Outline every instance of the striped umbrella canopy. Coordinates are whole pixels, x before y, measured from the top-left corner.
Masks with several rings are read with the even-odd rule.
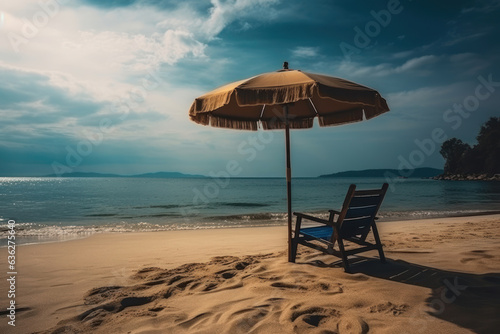
[[[288,239],[289,261],[291,252],[292,219],[291,190],[290,138],[289,129],[312,128],[314,117],[318,117],[319,126],[331,126],[367,120],[389,111],[387,103],[376,90],[344,79],[290,69],[285,61],[283,69],[273,72],[261,74],[250,78],[225,85],[195,99],[189,111],[190,119],[198,124],[242,130],[257,130],[261,128],[266,130],[285,129],[287,172]]]

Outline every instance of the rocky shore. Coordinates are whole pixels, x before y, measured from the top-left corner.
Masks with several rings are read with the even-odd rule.
[[[462,181],[500,181],[500,174],[489,175],[487,174],[474,174],[470,175],[454,174],[443,174],[434,177],[431,179],[440,180]]]

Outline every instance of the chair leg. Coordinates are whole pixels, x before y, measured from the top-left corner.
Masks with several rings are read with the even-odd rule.
[[[302,217],[298,216],[296,222],[294,236],[292,239],[292,248],[291,261],[295,263],[297,252],[299,238],[299,235],[301,224]]]
[[[375,223],[373,223],[372,228],[377,247],[378,247],[379,256],[382,263],[385,263],[386,261],[385,256],[383,250],[382,244],[379,236],[377,228]]]
[[[345,272],[350,273],[350,269],[347,256],[346,257],[344,245],[342,238],[339,235],[337,242],[338,240],[339,249],[340,251]]]

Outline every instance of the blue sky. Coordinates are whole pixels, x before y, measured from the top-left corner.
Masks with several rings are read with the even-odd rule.
[[[284,132],[248,132],[204,127],[188,121],[188,110],[194,98],[223,84],[280,68],[286,59],[291,68],[341,77],[377,89],[387,100],[391,111],[373,120],[347,125],[292,131],[292,163],[294,176],[311,176],[342,171],[373,168],[442,167],[444,162],[439,153],[440,140],[457,137],[473,145],[480,127],[490,116],[500,116],[500,52],[499,35],[500,1],[326,1],[243,0],[181,1],[104,1],[20,0],[2,4],[0,11],[0,176],[40,175],[75,171],[129,174],[162,171],[177,171],[196,174],[222,173],[230,160],[239,164],[238,176],[284,176]]]

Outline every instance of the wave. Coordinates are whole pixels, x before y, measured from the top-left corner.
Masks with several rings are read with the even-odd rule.
[[[89,237],[94,234],[103,233],[120,233],[143,232],[153,232],[183,230],[213,229],[220,228],[257,227],[281,225],[281,223],[271,222],[263,220],[249,224],[244,221],[230,221],[224,220],[220,219],[209,221],[189,221],[187,218],[176,223],[167,223],[163,224],[146,222],[132,223],[125,223],[84,226],[70,225],[72,226],[49,225],[34,223],[25,224],[21,223],[16,224],[16,245],[27,244],[34,244],[65,241]],[[8,229],[1,228],[0,231],[0,248],[7,246],[7,237],[9,233]]]
[[[243,202],[220,202],[215,204],[218,206],[229,207],[247,207],[251,208],[260,207],[267,207],[271,205],[272,204],[263,203]]]
[[[97,223],[90,225],[75,225],[65,226],[61,224],[16,223],[15,227],[16,235],[16,244],[42,243],[63,241],[87,237],[97,233],[122,233],[137,232],[206,229],[272,226],[286,225],[288,215],[284,212],[262,212],[258,213],[235,215],[221,215],[189,217],[173,213],[163,213],[148,216],[153,218],[164,217],[173,217],[178,219],[163,220],[159,222],[154,219],[148,223],[147,219],[130,217],[136,221],[128,222],[121,221],[116,223]],[[448,211],[416,210],[414,211],[380,211],[379,216],[379,222],[390,221],[416,220],[421,219],[464,216],[495,214],[500,214],[499,210],[470,210]],[[9,229],[3,224],[0,228],[0,247],[6,247]],[[328,212],[305,212],[317,217],[328,219]],[[5,220],[0,217],[0,221]]]
[[[98,213],[94,214],[88,214],[84,216],[86,217],[111,217],[116,216],[119,214],[109,213]]]
[[[410,220],[427,219],[434,218],[457,217],[470,216],[483,215],[496,214],[500,213],[500,211],[496,210],[443,210],[439,211],[435,210],[417,210],[413,211],[381,211],[378,215],[381,221],[393,221],[397,220],[401,221]]]
[[[138,206],[132,207],[135,209],[166,209],[168,210],[173,209],[177,209],[193,207],[205,208],[210,207],[235,207],[252,208],[267,207],[273,205],[268,203],[244,202],[209,202],[209,203],[197,205],[187,204],[172,204],[158,205]]]
[[[223,220],[224,221],[256,221],[269,220],[273,221],[280,220],[284,220],[288,217],[286,213],[250,213],[252,214],[229,215],[209,216],[204,218],[204,220],[211,221]]]
[[[132,207],[135,209],[149,209],[153,208],[166,209],[175,209],[184,208],[192,206],[193,205],[179,204],[167,204],[163,205],[157,205],[139,206]]]

